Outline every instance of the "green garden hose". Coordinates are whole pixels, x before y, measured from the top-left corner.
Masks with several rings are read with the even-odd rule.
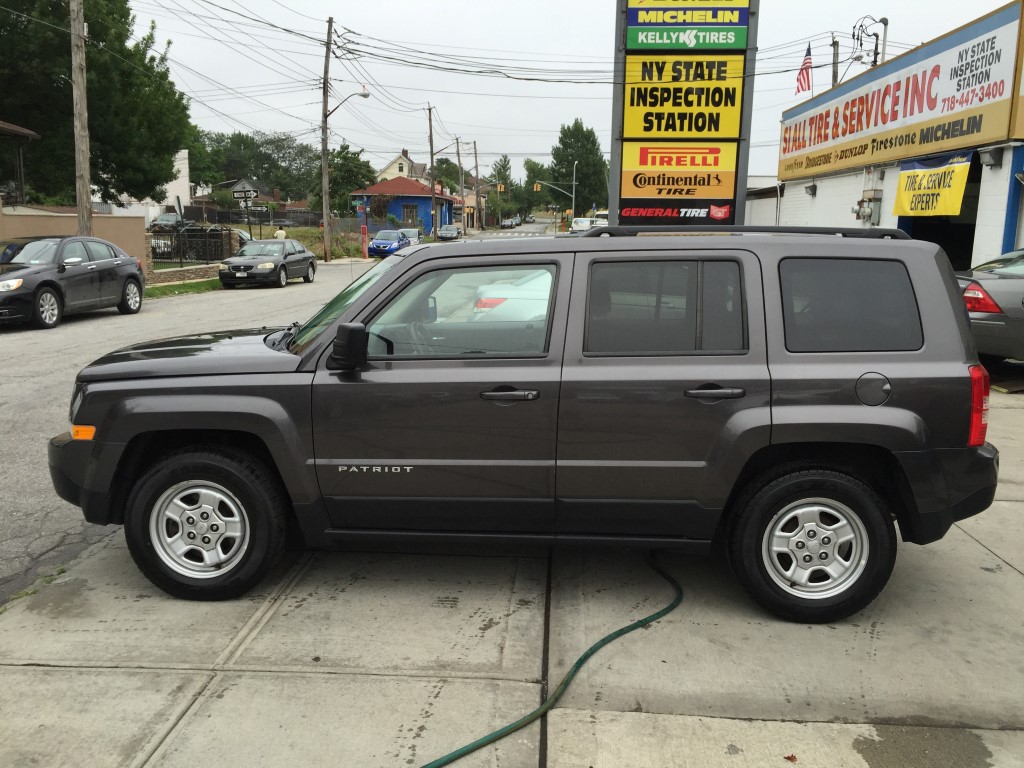
[[[659,565],[651,551],[648,560],[650,567],[670,584],[675,592],[675,598],[671,603],[657,612],[621,628],[607,635],[595,643],[581,655],[569,670],[551,695],[536,709],[522,718],[423,766],[423,768],[439,768],[447,765],[530,724],[545,714],[562,696],[579,670],[597,651],[614,640],[635,630],[659,620],[680,605],[683,599],[683,591],[678,582]]]

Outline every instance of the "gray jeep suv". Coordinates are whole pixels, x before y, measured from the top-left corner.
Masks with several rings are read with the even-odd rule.
[[[123,524],[130,551],[145,575],[170,594],[193,599],[227,599],[249,590],[268,572],[293,524],[308,545],[443,538],[464,541],[618,543],[699,552],[720,544],[751,595],[776,615],[805,622],[833,621],[862,609],[882,590],[893,568],[898,538],[921,545],[940,539],[954,522],[987,509],[995,494],[999,453],[985,441],[989,378],[978,360],[956,278],[941,248],[891,232],[772,232],[640,237],[612,226],[583,237],[411,248],[372,267],[302,326],[201,335],[134,346],[111,353],[78,374],[70,410],[72,430],[49,442],[51,475],[57,492],[97,524]]]

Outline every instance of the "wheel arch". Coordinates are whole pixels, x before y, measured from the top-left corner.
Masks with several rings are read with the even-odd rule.
[[[900,527],[901,536],[906,540],[918,510],[909,480],[900,462],[892,452],[878,445],[818,442],[776,444],[766,446],[751,456],[736,479],[715,533],[715,543],[724,544],[731,535],[732,527],[738,513],[738,507],[753,482],[760,484],[771,478],[799,470],[816,469],[837,471],[858,478],[870,486],[887,504],[888,510]]]
[[[159,461],[163,456],[187,448],[213,448],[238,452],[251,456],[264,464],[284,491],[285,497],[289,498],[287,487],[271,451],[259,435],[239,430],[180,429],[174,430],[144,432],[132,437],[123,450],[114,474],[109,507],[109,524],[120,524],[124,522],[126,505],[131,491],[140,475]]]

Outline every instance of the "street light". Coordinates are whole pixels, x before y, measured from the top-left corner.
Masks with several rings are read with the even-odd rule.
[[[328,153],[328,118],[349,99],[356,96],[369,99],[370,93],[364,90],[350,94],[331,110],[327,111],[326,97],[327,89],[325,85],[324,108],[321,128],[322,138],[321,158],[322,166],[322,200],[324,260],[330,260],[330,211]]]

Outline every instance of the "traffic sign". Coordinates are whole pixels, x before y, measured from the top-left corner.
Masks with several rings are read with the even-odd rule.
[[[267,212],[270,208],[266,205],[253,205],[249,207],[252,212]]]
[[[232,193],[234,199],[251,199],[256,198],[259,194],[257,190],[254,189],[250,190],[234,190]]]

